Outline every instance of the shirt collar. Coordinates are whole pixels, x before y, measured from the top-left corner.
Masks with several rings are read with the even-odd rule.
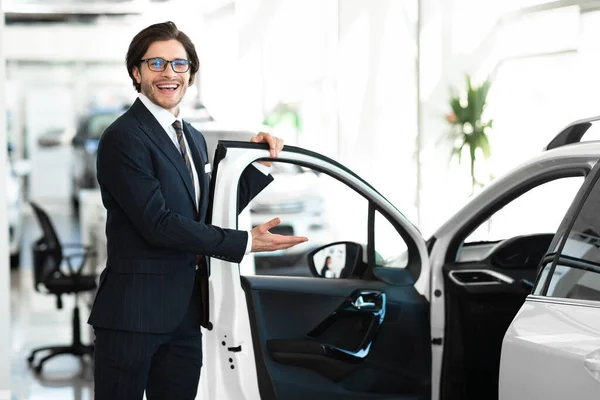
[[[144,105],[156,119],[166,132],[169,132],[169,129],[177,119],[182,124],[182,119],[175,116],[167,110],[152,102],[148,97],[141,93],[140,92],[139,98]]]

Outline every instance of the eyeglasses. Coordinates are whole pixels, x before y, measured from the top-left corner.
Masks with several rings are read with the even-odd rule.
[[[157,72],[161,72],[166,70],[167,65],[170,64],[174,72],[179,73],[184,73],[188,71],[190,67],[190,61],[183,59],[176,59],[171,61],[158,57],[153,58],[149,58],[140,60],[147,63],[148,67],[151,71]]]

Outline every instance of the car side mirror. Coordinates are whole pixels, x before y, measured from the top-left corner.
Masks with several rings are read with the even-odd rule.
[[[354,271],[362,260],[362,245],[354,242],[335,242],[316,249],[307,254],[307,259],[308,265],[312,275],[316,277],[340,279],[352,276]]]

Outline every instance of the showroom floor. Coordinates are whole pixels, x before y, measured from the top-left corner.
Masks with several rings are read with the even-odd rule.
[[[26,209],[24,221],[24,231],[21,267],[11,272],[11,306],[12,328],[12,391],[14,400],[89,400],[93,399],[93,384],[91,368],[88,362],[82,364],[73,356],[63,355],[47,362],[39,378],[28,368],[26,360],[32,348],[47,345],[65,345],[71,342],[71,321],[74,302],[73,296],[64,296],[63,300],[64,306],[62,310],[56,309],[56,297],[42,294],[34,291],[30,250],[31,243],[41,235],[41,231],[30,212]],[[61,241],[68,242],[79,242],[79,225],[71,216],[68,206],[40,204],[47,211],[54,223]],[[85,317],[82,311],[82,337],[85,342],[89,342],[89,330],[84,322]]]

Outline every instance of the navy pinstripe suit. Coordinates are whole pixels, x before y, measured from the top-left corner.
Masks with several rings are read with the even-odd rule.
[[[148,399],[193,399],[196,393],[202,359],[200,325],[206,326],[208,321],[208,304],[206,258],[196,266],[196,255],[222,258],[234,262],[242,261],[247,242],[247,233],[204,224],[208,207],[209,179],[204,167],[208,159],[206,143],[201,133],[184,122],[184,131],[198,175],[201,194],[199,208],[195,205],[192,179],[180,153],[156,119],[138,98],[131,108],[106,130],[99,144],[97,160],[97,175],[104,205],[107,210],[107,265],[100,277],[100,283],[89,321],[96,331],[95,384],[96,400],[141,399],[145,387]],[[273,179],[250,166],[240,180],[238,205],[240,211]]]

